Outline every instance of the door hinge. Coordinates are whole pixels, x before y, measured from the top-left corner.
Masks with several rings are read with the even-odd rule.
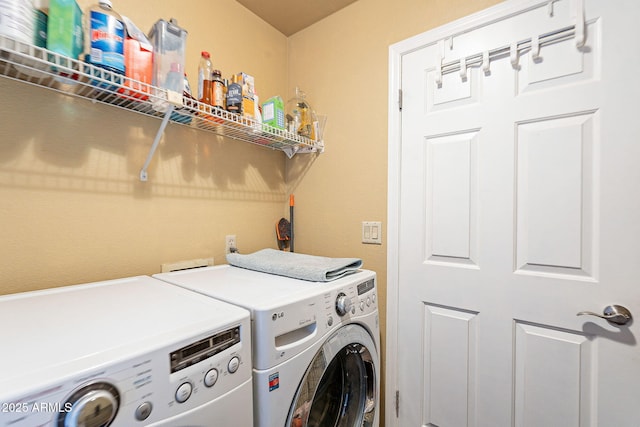
[[[398,105],[399,111],[402,111],[402,107],[403,97],[402,89],[399,89],[398,92]]]
[[[395,408],[396,418],[400,417],[399,416],[399,390],[396,390],[395,395]]]

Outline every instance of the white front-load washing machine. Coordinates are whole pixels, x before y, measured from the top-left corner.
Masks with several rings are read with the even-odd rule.
[[[148,426],[184,427],[237,426],[249,427],[253,426],[250,316],[247,310],[191,292],[146,276],[9,295],[0,298],[0,427],[125,427]]]
[[[325,427],[377,427],[379,423],[380,338],[377,302],[376,276],[374,272],[364,270],[331,282],[311,282],[263,273],[226,265],[222,265],[155,275],[155,277],[202,294],[241,306],[251,311],[252,329],[255,427]]]

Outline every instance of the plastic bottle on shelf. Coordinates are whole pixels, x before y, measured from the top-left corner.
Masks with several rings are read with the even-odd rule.
[[[211,104],[215,107],[225,110],[225,84],[221,76],[220,70],[213,70],[211,75],[212,85],[212,100]]]
[[[206,51],[202,51],[198,69],[198,101],[211,105],[212,103],[212,80],[211,82],[213,67],[210,58],[210,53]]]
[[[262,117],[261,106],[259,101],[259,97],[257,91],[256,92],[254,88],[254,115],[253,120],[256,122],[254,126],[254,132],[261,132],[262,130]]]
[[[227,110],[226,109],[227,97],[228,91],[228,87],[230,83],[228,79],[224,78],[223,79],[223,92],[224,90],[223,97],[224,101],[223,105],[223,109]]]
[[[179,123],[186,124],[190,124],[192,120],[191,113],[184,108],[177,108],[171,115],[171,120]],[[192,94],[186,72],[183,78],[184,82],[183,87],[183,98],[186,98],[185,103],[185,107],[190,108],[196,108],[195,103],[190,100],[196,101]],[[179,69],[179,64],[174,66],[172,62],[171,68]],[[174,82],[170,82],[168,78],[167,83],[178,86]],[[172,80],[175,77],[171,77]]]
[[[186,72],[184,75],[184,85],[183,92],[189,96],[191,98],[193,98],[192,90],[191,89],[188,78]]]
[[[224,123],[224,121],[221,117],[220,111],[225,111],[225,91],[226,89],[224,80],[222,79],[220,70],[213,70],[211,74],[211,104],[213,109],[216,114],[210,118],[217,124]]]
[[[230,82],[227,88],[226,107],[227,111],[238,114],[242,114],[242,109],[243,95],[242,86],[238,83],[236,75],[232,75],[231,84]]]
[[[118,13],[113,10],[111,0],[99,0],[98,4],[91,7],[85,14],[85,60],[93,65],[104,68],[117,73],[124,74],[125,70],[124,45],[125,35],[125,26],[122,18]]]
[[[212,83],[211,79],[212,73],[212,65],[210,57],[210,53],[206,51],[202,51],[198,67],[198,77],[197,98],[200,103],[210,105],[212,104]],[[206,106],[202,105],[199,105],[199,109],[204,112],[200,114],[201,120],[198,120],[198,127],[206,128],[210,126],[213,119],[213,116],[209,114],[205,114],[206,110]]]
[[[262,122],[262,107],[259,101],[259,97],[257,91],[254,91],[254,120],[259,123],[261,124]]]
[[[184,74],[179,63],[173,62],[171,64],[169,73],[168,73],[165,85],[167,90],[171,90],[175,92],[182,93],[184,86]]]

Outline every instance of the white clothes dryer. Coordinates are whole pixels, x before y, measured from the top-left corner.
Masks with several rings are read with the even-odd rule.
[[[146,426],[187,427],[234,426],[251,427],[253,423],[250,319],[249,312],[239,307],[199,295],[145,276],[1,296],[0,305],[0,427],[127,427]]]
[[[226,265],[222,265],[155,275],[155,277],[191,290],[250,309],[252,318],[253,371],[254,387],[254,427],[301,427],[306,426],[377,427],[379,423],[380,334],[375,272],[364,270],[331,282],[311,282],[263,273]]]

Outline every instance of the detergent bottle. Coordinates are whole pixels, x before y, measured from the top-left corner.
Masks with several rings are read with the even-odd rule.
[[[125,43],[125,29],[124,22],[121,16],[113,10],[111,0],[99,0],[99,3],[89,8],[85,14],[85,60],[93,65],[104,68],[116,73],[125,74],[124,41]]]

